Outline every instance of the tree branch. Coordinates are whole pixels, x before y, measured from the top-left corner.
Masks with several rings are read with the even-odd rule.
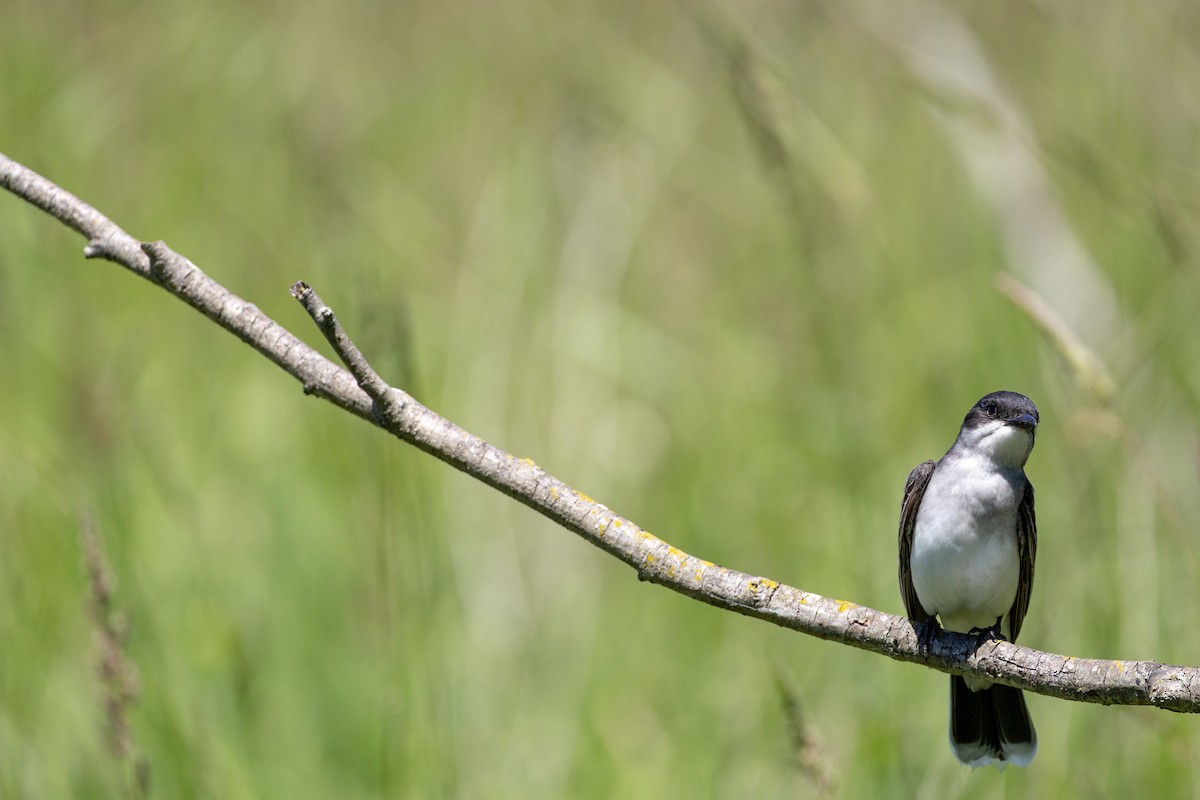
[[[316,395],[367,420],[526,505],[637,570],[638,577],[709,604],[821,638],[952,673],[979,676],[1041,694],[1065,699],[1107,704],[1148,705],[1183,712],[1200,712],[1200,669],[1145,661],[1110,661],[1057,655],[998,641],[974,649],[975,637],[943,632],[924,653],[907,618],[807,592],[766,578],[722,567],[683,552],[544,471],[531,460],[506,453],[433,412],[402,391],[384,383],[339,325],[333,311],[303,282],[291,289],[351,371],[337,367],[251,304],[224,288],[162,242],[140,243],[86,203],[0,153],[0,185],[89,238],[84,257],[108,258],[162,287],[250,345],[302,383],[305,393]]]

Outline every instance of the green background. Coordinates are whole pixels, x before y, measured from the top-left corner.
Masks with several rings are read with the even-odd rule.
[[[142,239],[162,239],[314,346],[326,347],[287,287],[305,279],[329,302],[384,377],[467,429],[539,465],[687,552],[742,570],[898,614],[895,529],[903,480],[912,465],[945,452],[967,407],[991,389],[1021,390],[1040,404],[1042,424],[1031,463],[1041,534],[1036,584],[1021,643],[1078,656],[1200,663],[1197,539],[1200,387],[1200,6],[1184,3],[634,3],[49,3],[9,3],[0,26],[0,150],[63,185]],[[966,770],[946,746],[946,676],[725,613],[636,580],[633,571],[501,495],[302,392],[291,378],[161,290],[107,262],[84,262],[78,235],[6,193],[0,212],[0,797],[46,798],[132,795],[128,764],[111,755],[79,535],[82,516],[96,520],[141,688],[128,720],[155,797],[1018,797],[1195,795],[1200,719],[1029,697],[1042,748],[1028,770]],[[1005,271],[1034,289],[1111,371],[1112,396],[1100,394],[995,286]],[[1045,191],[1022,194],[1021,169],[985,149],[991,135],[1026,153]],[[921,69],[926,57],[954,79],[997,93],[1012,117]],[[1084,281],[1071,273],[1055,236],[1079,244]],[[1017,185],[1006,210],[989,198]],[[993,156],[988,178],[968,165]]]

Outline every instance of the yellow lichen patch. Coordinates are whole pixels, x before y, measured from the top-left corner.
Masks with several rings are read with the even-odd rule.
[[[668,546],[668,552],[671,557],[678,560],[682,560],[687,556],[683,552],[672,546]]]
[[[751,592],[758,593],[761,589],[773,590],[778,587],[778,583],[770,579],[761,577],[750,580],[748,584]]]
[[[847,601],[841,600],[835,600],[838,604],[838,612],[843,613],[852,608],[857,608],[856,604]]]
[[[706,568],[710,568],[716,565],[712,562],[704,560],[701,560],[701,564]]]
[[[536,463],[530,458],[525,458],[518,459],[520,462],[529,466],[537,467]]]
[[[1119,661],[1114,662],[1119,672],[1123,673],[1124,671],[1124,667],[1123,662]]]
[[[694,573],[693,578],[696,582],[702,582],[703,570],[696,570]]]
[[[651,565],[655,560],[654,554],[647,554],[645,557],[644,562],[647,565]]]
[[[613,524],[613,527],[620,528],[622,525],[622,521],[619,519],[615,519],[612,524]]]
[[[558,492],[556,487],[551,486],[549,492],[551,499],[558,499]]]
[[[676,573],[676,567],[673,565],[668,568],[667,573],[668,578],[674,578]]]
[[[595,503],[595,500],[589,496],[581,492],[576,491],[577,496],[584,501],[588,503]]]

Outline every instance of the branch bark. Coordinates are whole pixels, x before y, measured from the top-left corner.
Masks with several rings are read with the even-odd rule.
[[[0,153],[0,185],[88,238],[84,257],[110,260],[157,284],[239,338],[301,382],[306,394],[313,394],[359,416],[531,508],[634,568],[639,577],[709,604],[810,635],[951,673],[979,676],[1047,696],[1102,704],[1149,705],[1181,712],[1200,712],[1200,669],[1148,661],[1111,661],[1058,655],[999,641],[974,648],[974,637],[944,632],[923,652],[908,619],[785,585],[766,577],[747,574],[691,556],[547,473],[532,461],[501,450],[431,411],[400,389],[385,384],[343,330],[334,313],[307,284],[296,283],[292,291],[350,370],[339,368],[245,300],[230,292],[162,242],[141,243],[88,204]]]

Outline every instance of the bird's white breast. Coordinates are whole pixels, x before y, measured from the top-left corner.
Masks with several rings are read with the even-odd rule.
[[[1010,610],[1016,595],[1020,571],[1016,539],[1017,513],[1024,489],[1024,479],[1020,469],[1001,469],[992,458],[978,452],[942,460],[931,477],[920,506],[914,529],[910,564],[914,588],[924,610],[939,616],[945,629],[962,632],[989,627]],[[1010,633],[1005,623],[1004,634]]]

